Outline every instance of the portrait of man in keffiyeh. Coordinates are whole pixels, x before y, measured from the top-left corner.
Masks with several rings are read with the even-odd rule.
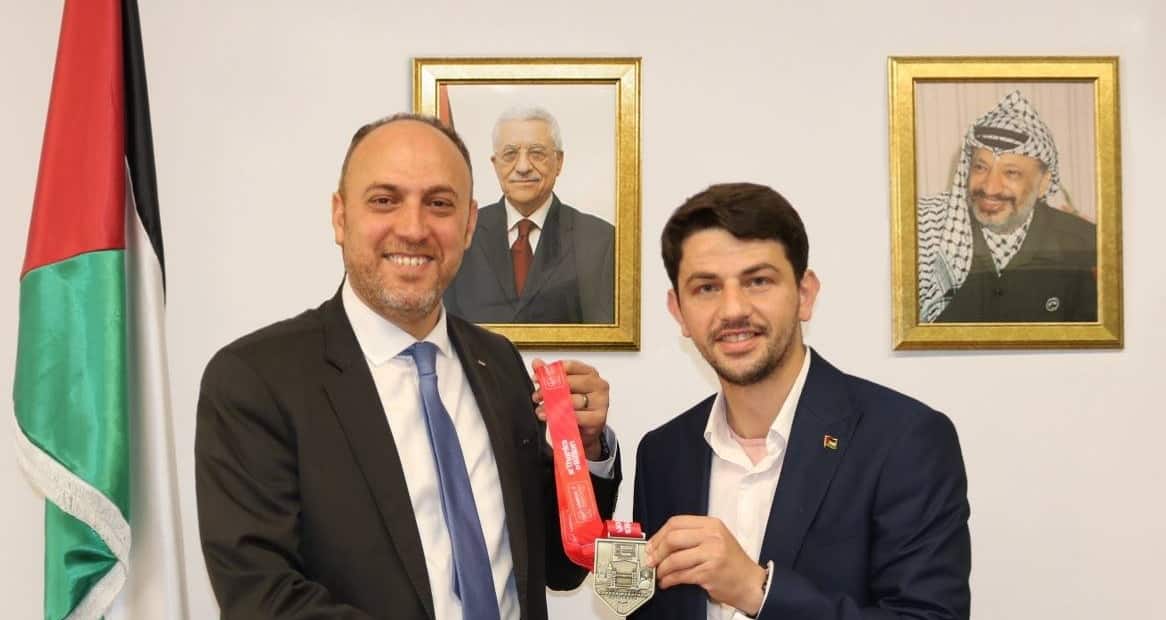
[[[966,130],[950,191],[920,198],[917,205],[919,322],[1051,322],[1096,320],[1096,228],[1092,223],[1049,206],[1050,198],[1059,192],[1061,182],[1058,152],[1053,136],[1031,103],[1015,89]]]

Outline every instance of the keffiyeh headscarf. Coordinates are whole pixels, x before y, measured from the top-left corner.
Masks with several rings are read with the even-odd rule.
[[[1016,90],[1007,95],[991,110],[976,120],[967,130],[950,192],[919,199],[917,211],[919,250],[919,322],[932,323],[944,310],[957,289],[964,283],[970,270],[973,250],[972,228],[967,197],[967,184],[972,153],[978,148],[990,149],[996,156],[1003,154],[1020,154],[1040,160],[1048,167],[1052,183],[1046,196],[1057,192],[1060,182],[1057,150],[1050,132],[1029,101]]]

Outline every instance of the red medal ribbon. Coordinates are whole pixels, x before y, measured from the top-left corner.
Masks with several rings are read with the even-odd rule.
[[[570,390],[561,362],[555,362],[536,369],[536,377],[542,392],[554,457],[554,469],[561,535],[565,553],[573,562],[590,570],[594,563],[594,541],[602,536],[643,538],[639,523],[609,520],[604,523],[600,518],[591,481],[585,453],[570,397]]]

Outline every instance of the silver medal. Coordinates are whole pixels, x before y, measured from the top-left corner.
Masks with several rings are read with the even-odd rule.
[[[655,591],[655,569],[646,566],[646,540],[630,538],[600,538],[595,541],[595,551],[593,573],[593,587],[597,596],[613,611],[620,616],[627,616],[651,598]]]

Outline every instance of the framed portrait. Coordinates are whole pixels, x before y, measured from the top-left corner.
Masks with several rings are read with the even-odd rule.
[[[638,350],[640,335],[640,60],[636,58],[416,58],[413,62],[413,111],[438,117],[461,135],[470,156],[474,198],[479,208],[474,236],[458,273],[444,295],[445,307],[451,312],[507,336],[521,348]]]
[[[889,62],[890,158],[892,225],[893,344],[895,349],[1056,348],[1121,348],[1123,339],[1118,62],[1117,57],[890,57]]]

